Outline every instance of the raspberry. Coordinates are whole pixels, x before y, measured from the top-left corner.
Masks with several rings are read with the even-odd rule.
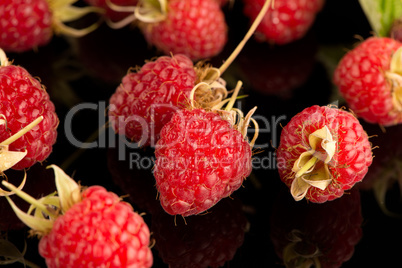
[[[118,22],[114,22],[108,21],[109,26],[113,28],[120,28],[135,20],[139,21],[138,25],[142,31],[146,40],[166,55],[175,54],[184,54],[193,60],[203,59],[215,56],[221,52],[227,41],[227,27],[224,15],[221,9],[219,0],[162,0],[158,1],[148,0],[143,0],[136,6],[127,7],[116,5],[109,5],[113,10],[123,12],[133,12],[133,15]]]
[[[301,0],[275,0],[272,9],[267,12],[256,32],[256,38],[262,41],[266,41],[280,45],[292,42],[303,37],[311,27],[316,17],[316,14],[320,11],[324,4],[324,0],[311,0],[307,1]],[[244,4],[244,14],[254,20],[266,0],[243,0]]]
[[[352,189],[349,194],[331,202],[323,204],[313,204],[305,202],[296,203],[286,194],[280,192],[273,205],[273,210],[270,216],[270,236],[273,243],[276,254],[284,263],[286,267],[312,267],[335,268],[340,267],[353,256],[354,249],[362,237],[362,223],[363,221],[361,207],[360,195],[358,189]]]
[[[368,140],[368,136],[359,122],[352,114],[334,107],[316,105],[305,109],[293,117],[287,125],[283,128],[277,153],[278,169],[281,180],[290,188],[292,196],[298,201],[305,197],[312,202],[321,203],[335,199],[343,195],[344,191],[353,187],[355,183],[360,182],[365,176],[372,161],[371,145]]]
[[[59,122],[54,105],[44,87],[39,81],[31,76],[25,68],[9,64],[3,52],[1,60],[0,73],[0,114],[5,118],[5,123],[0,125],[0,140],[3,141],[10,137],[42,115],[44,120],[24,135],[9,145],[9,150],[18,152],[27,151],[27,155],[19,162],[12,167],[14,169],[21,169],[29,167],[38,162],[42,162],[49,156],[52,151],[52,147],[56,140],[57,136],[57,127]]]
[[[169,121],[173,113],[176,109],[183,108],[189,104],[190,93],[194,86],[196,81],[196,73],[193,67],[192,61],[184,55],[176,55],[171,57],[163,56],[152,62],[148,62],[137,72],[131,72],[124,77],[121,84],[110,98],[109,118],[116,133],[120,133],[124,135],[135,142],[139,142],[141,146],[154,145],[159,138],[160,129]]]
[[[23,222],[34,230],[31,231],[40,236],[39,247],[39,254],[46,259],[47,267],[151,267],[153,262],[152,254],[149,247],[150,237],[149,229],[140,215],[136,213],[128,203],[121,201],[117,195],[100,186],[91,186],[80,192],[80,187],[57,166],[51,165],[55,173],[58,196],[50,195],[38,200],[30,208],[40,209],[40,212],[29,216],[18,209],[7,195],[7,198],[14,210]],[[18,190],[10,184],[3,181],[4,185],[25,200],[29,200],[26,194]],[[56,209],[60,210],[61,214],[56,214]],[[56,208],[50,210],[51,206]]]
[[[173,216],[167,214],[163,211],[152,215],[152,220],[151,230],[154,235],[156,241],[155,248],[163,261],[171,267],[191,267],[195,268],[210,267],[228,267],[227,263],[232,260],[239,247],[243,244],[245,235],[248,225],[247,219],[242,209],[242,204],[238,200],[224,199],[211,209],[210,213],[194,217],[189,217],[184,221],[175,221]]]
[[[63,24],[65,22],[75,20],[89,12],[96,11],[96,9],[86,7],[78,9],[78,7],[72,8],[71,3],[77,1],[51,0],[0,0],[0,48],[10,52],[24,52],[45,45],[49,43],[54,33],[60,33],[76,37],[84,35],[96,28],[96,24],[81,30],[73,29]],[[81,9],[83,12],[78,11]]]
[[[265,3],[258,20],[256,19],[242,41],[219,69],[199,62],[194,66],[190,58],[183,54],[171,55],[171,57],[163,56],[152,62],[148,62],[135,73],[130,73],[124,77],[122,83],[111,97],[110,102],[109,116],[111,124],[115,132],[123,134],[127,137],[141,146],[152,145],[158,140],[160,130],[165,123],[169,121],[174,111],[178,109],[187,107],[195,102],[202,108],[210,109],[227,97],[226,82],[220,77],[236,57],[252,34],[263,16],[268,9],[270,0]]]
[[[370,123],[376,123],[384,126],[388,126],[398,124],[402,122],[402,105],[400,95],[402,82],[401,73],[398,69],[400,58],[402,43],[392,39],[384,37],[370,37],[346,54],[339,63],[334,73],[333,80],[338,87],[340,92],[345,99],[349,107],[359,117]],[[392,61],[395,62],[394,67],[390,66]]]
[[[241,133],[215,111],[206,111],[202,109],[195,109],[191,110],[183,109],[177,111],[169,122],[162,128],[161,137],[157,143],[155,153],[156,159],[154,173],[162,207],[168,214],[187,216],[203,212],[214,206],[217,202],[231,194],[241,186],[243,181],[251,172],[251,147],[244,139]]]
[[[52,13],[46,0],[33,0],[29,1],[23,0],[15,0],[11,1],[7,0],[0,0],[0,30],[1,34],[0,43],[0,47],[6,51],[21,52],[29,50],[35,47],[47,44],[50,40],[52,36]]]

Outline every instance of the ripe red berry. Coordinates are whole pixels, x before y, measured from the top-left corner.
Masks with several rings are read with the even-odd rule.
[[[32,228],[32,232],[40,236],[39,249],[40,255],[45,258],[48,267],[139,267],[144,268],[152,266],[153,258],[149,247],[150,237],[149,229],[140,215],[136,213],[128,203],[121,201],[117,195],[100,186],[91,186],[80,192],[80,187],[57,166],[51,165],[55,172],[58,196],[50,195],[38,200],[31,207],[37,212],[31,215],[23,212],[17,208],[7,195],[6,197],[17,215],[25,224]],[[28,196],[3,180],[5,186],[24,199],[30,201]]]
[[[384,126],[388,126],[398,124],[402,122],[402,102],[401,97],[402,73],[400,68],[401,62],[402,43],[392,39],[383,37],[372,37],[367,39],[346,54],[339,63],[334,73],[333,81],[339,88],[349,107],[358,116],[370,123],[376,123]]]
[[[324,0],[311,0],[307,1],[303,0],[275,0],[272,9],[267,12],[256,32],[256,37],[260,40],[281,45],[292,42],[303,37],[311,27],[316,17],[316,14],[320,11],[324,4]],[[244,4],[244,14],[253,19],[255,18],[266,0],[243,0]]]
[[[38,47],[49,43],[54,33],[61,33],[73,36],[81,36],[91,31],[96,27],[95,25],[79,30],[71,28],[62,23],[69,21],[74,20],[88,13],[97,10],[89,7],[80,8],[80,12],[78,7],[71,8],[71,3],[77,1],[49,0],[0,0],[0,48],[6,51],[13,52],[22,52],[34,49]]]
[[[7,148],[11,151],[20,152],[27,151],[26,156],[11,168],[15,169],[21,169],[29,167],[38,162],[42,162],[49,156],[52,151],[52,147],[56,140],[57,134],[57,127],[59,122],[54,105],[44,87],[39,81],[31,76],[25,68],[18,66],[10,65],[4,53],[0,52],[0,60],[1,64],[0,69],[0,114],[3,122],[0,125],[0,141],[4,141],[41,116],[43,116],[43,121],[41,122],[27,133],[11,143]]]
[[[150,24],[146,24],[141,27],[145,37],[148,41],[166,54],[174,54],[181,53],[186,55],[193,60],[208,58],[217,55],[223,48],[227,41],[227,27],[224,15],[218,3],[213,0],[172,0],[168,2],[167,10],[168,10],[166,19],[161,22]]]
[[[151,145],[153,146],[159,138],[160,129],[168,122],[176,109],[183,108],[189,104],[190,93],[194,86],[197,78],[192,61],[188,57],[179,54],[171,57],[163,56],[154,61],[148,62],[137,72],[133,72],[129,73],[123,78],[122,83],[117,89],[110,99],[109,119],[116,133],[124,134],[131,140],[137,142],[142,146]]]
[[[287,125],[283,128],[277,153],[278,169],[281,179],[290,189],[292,195],[297,201],[305,198],[313,202],[321,203],[335,199],[343,195],[345,190],[352,188],[354,184],[361,181],[365,176],[372,161],[371,147],[366,133],[357,119],[350,113],[335,107],[316,105],[305,109],[293,117]]]
[[[220,200],[230,195],[242,185],[243,181],[251,172],[251,147],[244,139],[240,132],[232,127],[230,123],[215,112],[198,109],[190,110],[184,109],[176,111],[170,122],[166,124],[162,130],[160,139],[157,143],[155,153],[156,159],[154,173],[161,203],[166,212],[173,215],[177,214],[187,216],[203,212],[215,205]]]
[[[199,108],[177,110],[169,122],[161,129],[161,136],[156,145],[155,154],[156,159],[154,169],[154,174],[161,204],[168,214],[187,216],[201,213],[209,209],[222,199],[229,196],[242,185],[244,179],[250,175],[252,168],[251,162],[252,150],[251,150],[258,133],[256,132],[250,144],[246,141],[247,127],[256,108],[252,109],[244,118],[241,111],[232,108],[242,83],[239,82],[225,110],[207,110]]]

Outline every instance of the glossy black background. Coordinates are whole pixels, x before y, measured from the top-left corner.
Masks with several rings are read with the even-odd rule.
[[[142,64],[146,60],[158,55],[155,49],[147,45],[138,29],[131,27],[113,31],[104,25],[84,38],[74,39],[55,36],[50,44],[35,51],[19,54],[8,54],[15,64],[23,66],[35,76],[40,77],[55,104],[60,120],[58,140],[54,147],[54,151],[45,163],[36,165],[28,171],[28,183],[33,195],[40,196],[54,191],[53,174],[44,168],[49,164],[58,164],[83,185],[100,184],[120,195],[130,195],[124,199],[131,203],[136,211],[146,213],[144,217],[150,227],[157,244],[153,247],[154,267],[169,267],[161,256],[169,249],[174,252],[204,245],[203,253],[207,259],[217,252],[231,251],[234,257],[225,263],[223,267],[283,267],[282,262],[275,252],[272,236],[272,222],[288,217],[288,213],[299,206],[306,210],[317,205],[286,201],[287,189],[280,180],[274,164],[274,147],[278,145],[281,128],[279,124],[268,133],[261,133],[257,143],[268,144],[255,158],[270,157],[269,168],[256,168],[239,190],[222,202],[207,215],[189,217],[185,226],[183,219],[167,216],[160,207],[156,195],[151,169],[137,169],[128,163],[117,159],[115,149],[107,143],[105,147],[80,151],[68,141],[65,130],[66,117],[74,106],[80,103],[107,104],[108,100],[129,68]],[[337,101],[341,107],[345,104],[330,80],[338,59],[360,39],[371,35],[370,27],[356,0],[327,0],[314,25],[305,38],[290,45],[278,48],[250,40],[239,56],[223,76],[232,87],[239,78],[244,82],[243,92],[249,96],[238,104],[245,112],[258,105],[256,115],[266,117],[271,123],[277,119],[284,126],[293,115],[314,104],[323,105]],[[350,258],[342,267],[400,267],[402,219],[383,214],[371,188],[360,189],[356,184],[356,191],[346,194],[346,198],[358,195],[361,214],[360,225],[362,234]],[[401,179],[400,166],[391,164],[402,158],[402,148],[399,144],[402,130],[399,126],[388,128],[386,134],[377,126],[362,122],[373,146],[381,146],[373,151],[375,159],[366,177],[374,180]],[[229,28],[229,40],[223,52],[209,61],[217,68],[229,55],[248,30],[249,21],[242,13],[242,1],[235,1],[234,6],[224,8]],[[98,119],[104,111],[87,109],[73,115],[71,130],[77,140],[84,141],[102,127]],[[345,204],[335,210],[339,213],[332,219],[326,220],[327,214],[294,218],[290,225],[302,222],[309,225],[325,222],[320,228],[327,229],[329,238],[333,237],[333,232],[341,232],[338,227],[347,228],[348,219],[342,217],[354,206]],[[45,267],[44,261],[37,253],[37,238],[27,238],[28,229],[22,227],[17,230],[1,233],[21,250],[26,240],[28,246],[25,258],[41,267]],[[280,69],[286,74],[284,81],[296,80],[292,89],[266,92],[252,82],[256,77],[270,79],[281,77]],[[397,184],[393,183],[388,186],[386,201],[387,207],[392,211],[402,213],[401,193]],[[152,149],[140,150],[128,149],[127,156],[131,153],[152,158]],[[101,133],[97,140],[115,140],[115,135],[107,130]],[[7,175],[11,181],[18,181],[22,172],[7,171]],[[1,222],[6,221],[8,211],[4,209]],[[187,264],[177,267],[200,267]],[[383,170],[389,171],[386,178]],[[219,239],[227,241],[218,244]],[[178,259],[185,259],[186,253]],[[197,259],[189,255],[190,260]]]

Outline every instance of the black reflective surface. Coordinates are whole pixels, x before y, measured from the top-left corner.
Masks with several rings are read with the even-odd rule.
[[[224,75],[231,89],[240,78],[244,83],[244,93],[249,95],[238,104],[244,112],[258,105],[255,117],[263,130],[256,144],[263,148],[254,157],[254,169],[252,174],[232,196],[221,201],[205,215],[184,218],[168,216],[159,204],[152,174],[153,149],[131,149],[121,143],[111,130],[101,128],[106,122],[104,113],[110,97],[130,67],[141,66],[146,60],[158,55],[156,50],[146,44],[140,32],[135,28],[112,30],[105,25],[85,37],[78,39],[55,37],[50,44],[33,52],[18,54],[9,53],[8,57],[41,79],[55,104],[60,120],[58,140],[51,155],[45,163],[36,165],[27,171],[28,181],[25,190],[36,198],[55,191],[52,172],[46,169],[47,164],[57,164],[83,185],[102,185],[118,194],[131,203],[136,211],[145,213],[144,218],[153,234],[155,244],[152,249],[155,267],[284,267],[284,254],[289,257],[289,249],[294,249],[301,254],[289,258],[295,261],[301,256],[310,256],[313,261],[319,259],[323,267],[401,267],[402,211],[401,193],[402,169],[402,126],[388,127],[385,132],[378,126],[361,122],[370,137],[375,157],[366,178],[341,198],[321,205],[291,199],[286,187],[280,180],[276,169],[275,149],[278,145],[281,129],[296,113],[314,104],[323,105],[336,102],[341,106],[346,105],[331,82],[331,75],[338,59],[359,40],[355,35],[365,38],[370,36],[370,27],[356,0],[328,0],[312,28],[305,38],[292,44],[277,48],[251,40]],[[21,252],[27,242],[24,258],[40,267],[45,267],[44,261],[37,253],[37,238],[28,238],[28,229],[15,218],[4,198],[0,200],[0,224],[2,239],[14,244]],[[222,53],[209,61],[217,68],[240,41],[248,28],[248,19],[241,14],[241,1],[235,1],[233,9],[225,8],[229,31],[229,41]],[[99,130],[103,129],[95,139],[95,148],[80,150],[77,146]],[[7,178],[17,184],[24,174],[19,171],[6,171]],[[85,106],[77,112],[71,112],[80,104]],[[2,251],[12,246],[3,243]],[[27,209],[22,202],[21,209]],[[15,267],[24,265],[13,263]]]

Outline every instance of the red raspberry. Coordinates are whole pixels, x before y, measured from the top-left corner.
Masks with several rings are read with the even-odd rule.
[[[0,30],[1,34],[0,43],[0,47],[6,51],[20,52],[30,50],[35,47],[47,44],[50,40],[52,36],[52,14],[47,1],[45,0],[33,0],[29,1],[23,0],[0,0]]]
[[[156,159],[154,173],[162,207],[171,215],[177,215],[188,216],[206,211],[223,198],[227,197],[240,187],[243,181],[251,172],[251,147],[245,140],[240,132],[232,126],[229,122],[216,112],[199,109],[188,110],[184,109],[177,111],[169,122],[162,128],[161,137],[157,143],[155,153]]]
[[[43,121],[41,122],[27,133],[9,145],[9,150],[21,152],[26,150],[28,153],[23,159],[12,167],[14,169],[21,169],[29,167],[38,162],[44,161],[49,156],[52,151],[52,147],[56,140],[57,134],[57,127],[59,122],[54,105],[44,87],[39,81],[31,76],[26,69],[19,66],[9,65],[3,53],[2,64],[0,67],[0,115],[4,116],[5,124],[0,124],[0,141],[4,141],[32,122],[38,117],[43,116]]]
[[[20,219],[33,229],[41,238],[39,242],[39,254],[46,259],[47,267],[151,267],[153,262],[152,254],[149,247],[150,237],[149,229],[141,216],[135,212],[129,204],[120,200],[117,195],[100,186],[91,186],[80,193],[80,187],[58,167],[53,165],[56,177],[58,196],[52,194],[37,201],[42,207],[37,204],[30,206],[35,209],[40,209],[40,213],[30,214],[30,220],[26,220],[27,214],[17,209],[7,196],[7,198]],[[3,184],[24,199],[27,195],[16,190],[3,180]],[[49,210],[50,205],[57,208]],[[61,214],[55,214],[58,208]]]
[[[352,189],[349,194],[342,197],[334,201],[323,204],[313,204],[305,202],[296,203],[286,194],[280,193],[272,206],[273,210],[271,215],[270,236],[274,246],[275,251],[278,256],[284,263],[286,267],[310,267],[335,268],[342,267],[342,264],[350,259],[353,255],[355,247],[362,238],[362,228],[361,226],[363,221],[361,207],[360,195],[358,189]]]
[[[73,36],[81,36],[93,30],[95,25],[79,30],[73,29],[63,24],[65,22],[78,19],[81,13],[72,9],[71,4],[76,1],[52,0],[0,0],[0,47],[6,51],[15,52],[22,52],[34,49],[40,46],[48,44],[52,37],[54,32],[66,34]],[[87,13],[96,10],[86,7],[87,12],[81,15],[82,16]],[[74,8],[77,9],[76,5]]]
[[[160,129],[168,122],[176,109],[183,108],[189,104],[190,93],[194,86],[197,78],[192,61],[187,57],[183,55],[176,55],[171,57],[163,56],[152,62],[148,62],[137,72],[132,72],[128,74],[123,78],[122,83],[117,89],[110,99],[109,119],[116,133],[120,133],[143,146],[150,145],[154,145],[159,138]]]
[[[213,0],[170,0],[167,4],[167,11],[166,18],[160,22],[152,23],[145,23],[140,25],[145,37],[149,43],[154,45],[160,50],[167,55],[172,54],[184,54],[193,60],[208,58],[212,57],[220,53],[227,41],[227,27],[224,15],[217,1]]]
[[[256,31],[256,38],[262,41],[266,41],[280,45],[292,42],[303,37],[311,27],[316,17],[316,14],[320,11],[324,4],[324,0],[311,0],[307,1],[303,0],[274,0],[273,8],[268,11]],[[244,14],[254,20],[266,0],[243,0],[244,4]]]
[[[400,53],[395,52],[402,47],[402,43],[392,39],[383,37],[372,37],[367,39],[355,48],[348,52],[340,61],[334,73],[333,80],[338,87],[342,95],[345,99],[349,107],[358,116],[370,123],[377,123],[384,126],[388,126],[401,123],[402,121],[402,104],[400,96],[401,92],[402,78],[399,68],[400,64]],[[393,59],[395,63],[392,68],[391,63]]]
[[[304,197],[313,202],[321,203],[335,199],[343,195],[344,191],[353,187],[355,183],[360,182],[365,176],[372,161],[371,147],[366,133],[357,119],[350,113],[334,107],[316,105],[305,109],[293,117],[287,125],[283,128],[277,153],[278,168],[281,179],[290,189],[295,200],[300,200]]]

